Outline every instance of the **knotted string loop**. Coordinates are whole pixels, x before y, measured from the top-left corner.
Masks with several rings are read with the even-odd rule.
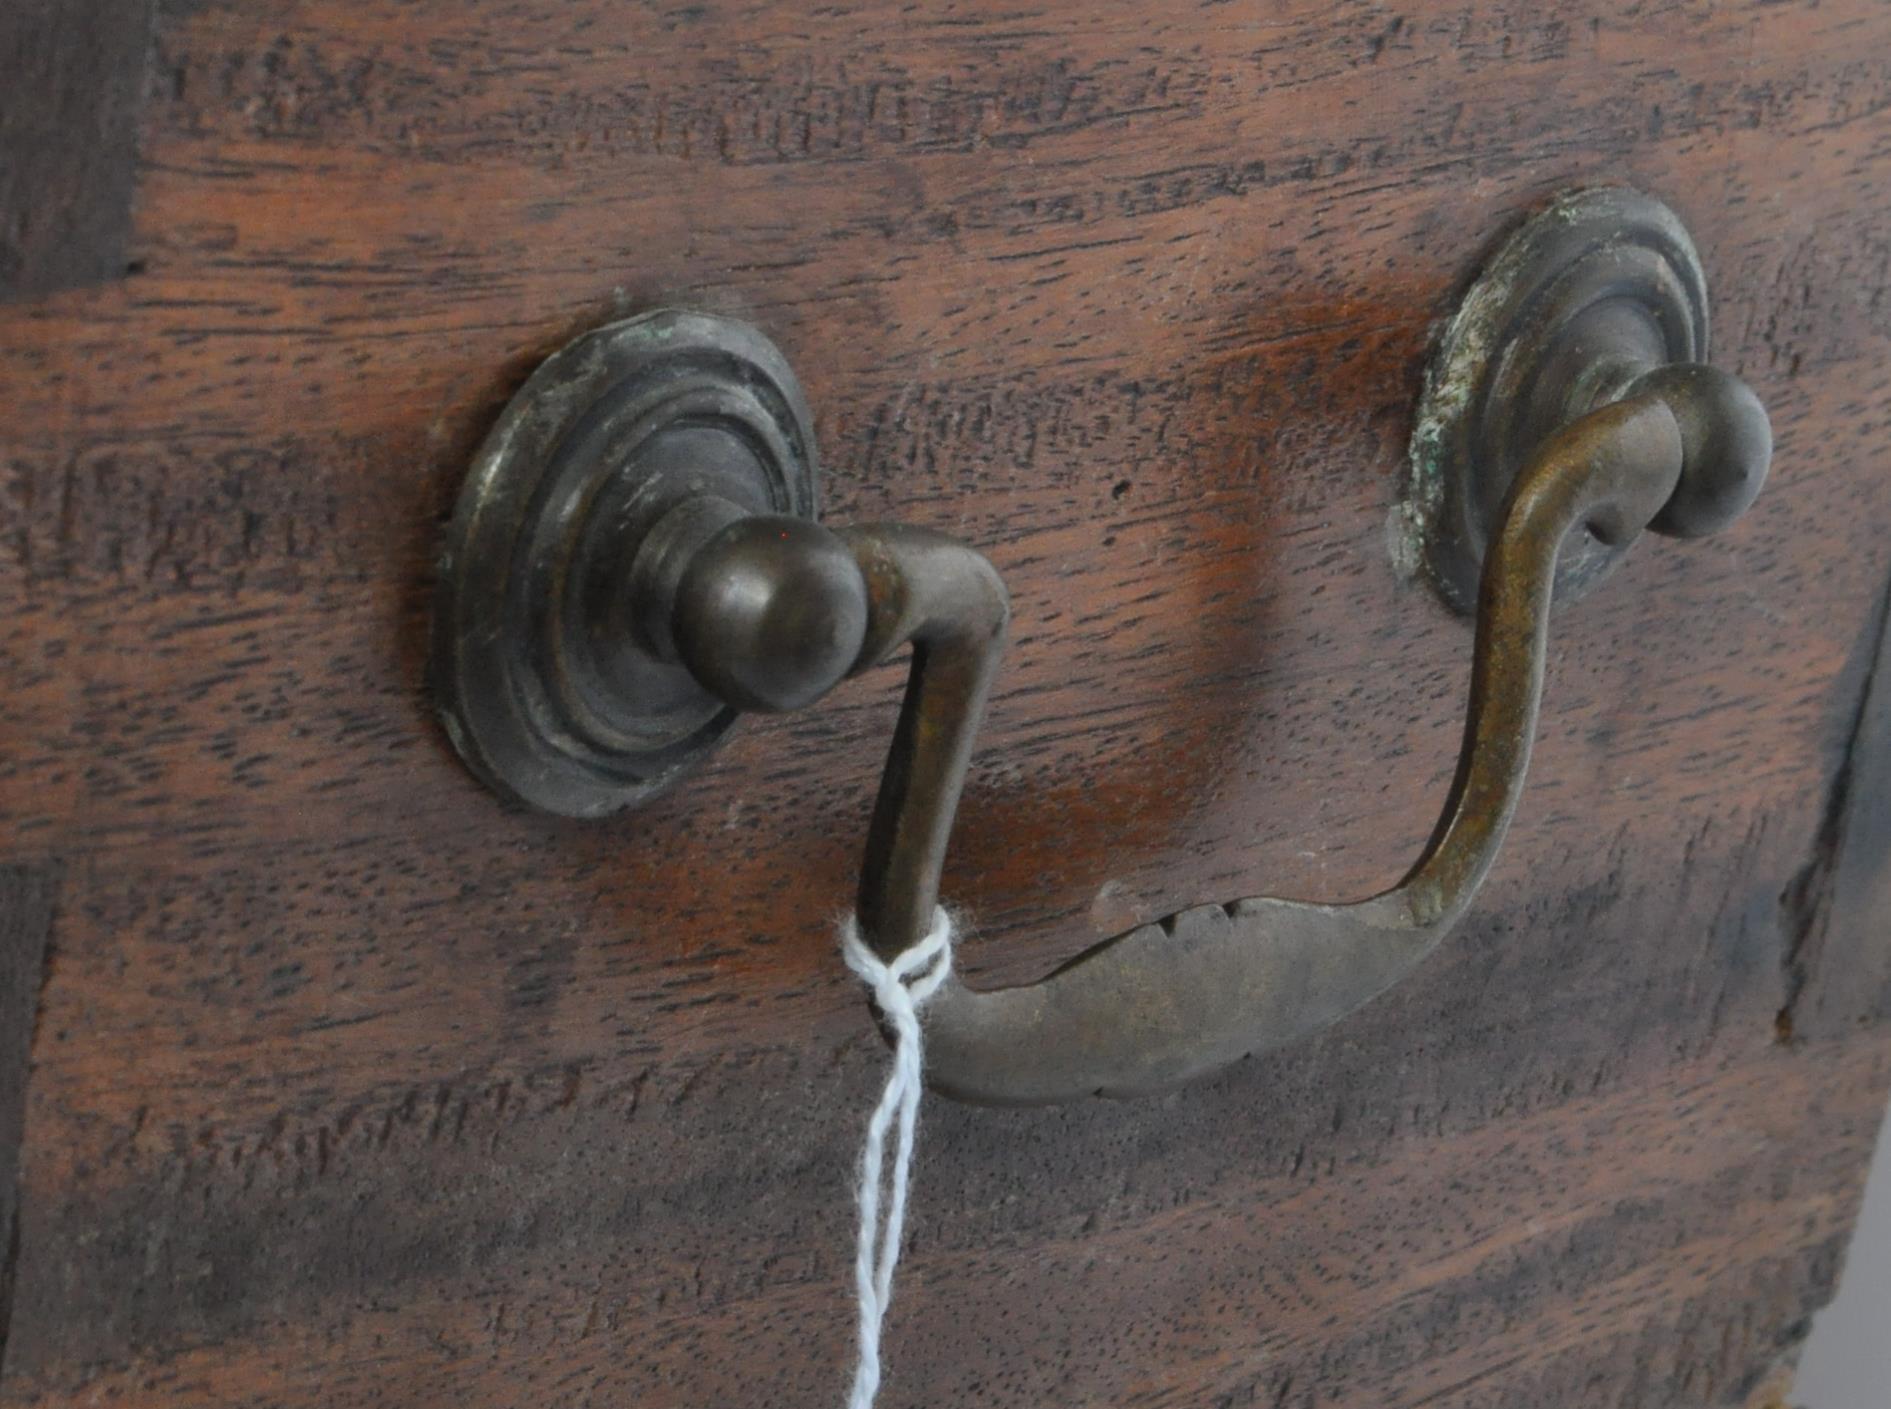
[[[923,1032],[918,1013],[951,973],[953,922],[941,906],[927,935],[887,963],[863,941],[856,918],[849,914],[840,927],[841,948],[848,967],[868,985],[892,1035],[892,1062],[887,1083],[868,1124],[857,1184],[859,1224],[855,1277],[859,1316],[859,1356],[847,1409],[870,1409],[881,1381],[881,1335],[901,1246],[923,1072]],[[897,1132],[890,1174],[886,1166],[886,1136],[897,1119]],[[886,1216],[880,1217],[884,1190]]]

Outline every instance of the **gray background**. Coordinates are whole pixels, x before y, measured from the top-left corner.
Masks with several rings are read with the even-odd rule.
[[[1891,1119],[1882,1128],[1859,1223],[1836,1300],[1817,1317],[1797,1374],[1794,1398],[1805,1409],[1891,1409]]]

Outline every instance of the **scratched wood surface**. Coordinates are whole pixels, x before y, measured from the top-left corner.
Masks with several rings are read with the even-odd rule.
[[[942,3],[634,5],[618,0],[160,0],[148,29],[120,278],[89,286],[23,254],[0,318],[0,662],[5,685],[0,861],[50,894],[50,941],[30,1044],[0,1399],[24,1406],[795,1406],[837,1403],[849,1348],[850,1162],[881,1048],[833,946],[899,681],[882,671],[806,717],[753,723],[688,787],[636,816],[581,826],[501,809],[461,772],[431,721],[422,677],[431,552],[472,448],[529,368],[575,331],[663,302],[748,316],[787,348],[819,413],[831,518],[904,518],[984,546],[1012,585],[1018,628],[955,839],[948,892],[978,920],[962,962],[985,981],[1033,976],[1091,940],[1190,902],[1255,892],[1344,897],[1393,878],[1427,835],[1458,733],[1470,632],[1393,565],[1387,535],[1429,330],[1506,225],[1568,184],[1627,180],[1669,199],[1693,226],[1715,288],[1714,356],[1760,389],[1777,426],[1776,481],[1742,525],[1707,544],[1644,543],[1610,584],[1559,618],[1537,769],[1512,841],[1472,919],[1413,981],[1322,1037],[1166,1098],[1023,1113],[929,1107],[911,1245],[892,1324],[888,1406],[1725,1406],[1766,1400],[1835,1280],[1890,1076],[1891,689],[1879,678],[1891,544],[1891,11],[1875,0],[1767,4]],[[0,53],[0,78],[32,74],[36,52]]]

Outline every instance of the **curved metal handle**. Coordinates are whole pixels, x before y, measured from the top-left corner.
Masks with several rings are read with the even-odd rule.
[[[471,767],[498,790],[548,810],[589,816],[633,803],[668,785],[715,744],[740,710],[794,710],[910,644],[912,668],[868,836],[857,905],[863,934],[888,959],[927,931],[973,744],[1003,648],[1009,605],[999,574],[976,550],[924,529],[880,525],[832,531],[812,521],[816,478],[809,413],[782,356],[753,328],[701,315],[662,312],[597,331],[553,355],[512,402],[480,453],[448,533],[435,626],[435,673],[448,732]],[[1430,952],[1464,912],[1493,863],[1519,799],[1535,731],[1551,602],[1592,585],[1645,526],[1682,537],[1713,531],[1743,512],[1762,484],[1772,448],[1765,410],[1738,380],[1695,362],[1706,342],[1705,284],[1685,231],[1665,208],[1630,191],[1567,196],[1503,246],[1446,331],[1414,435],[1413,523],[1421,555],[1448,601],[1478,607],[1470,700],[1459,769],[1430,844],[1397,886],[1349,905],[1260,897],[1189,908],[1096,945],[1033,985],[981,992],[952,979],[927,1006],[930,1083],[945,1095],[1015,1105],[1158,1090],[1319,1029],[1383,992]]]
[[[1390,987],[1429,953],[1464,913],[1494,861],[1521,793],[1535,731],[1558,549],[1574,527],[1585,526],[1606,544],[1623,545],[1674,504],[1744,496],[1751,477],[1710,461],[1682,491],[1690,401],[1679,417],[1669,397],[1650,390],[1590,413],[1546,442],[1521,475],[1487,562],[1480,605],[1466,731],[1457,776],[1429,846],[1399,885],[1365,900],[1337,905],[1262,896],[1191,908],[1104,941],[1035,984],[981,993],[952,978],[927,1007],[929,1081],[941,1093],[982,1103],[1037,1104],[1092,1094],[1124,1096],[1165,1089],[1255,1052],[1285,1044],[1331,1023]],[[919,645],[872,827],[858,897],[863,930],[888,958],[923,936],[936,901],[941,861],[970,746],[1002,645],[1003,595],[989,566],[973,551],[909,529],[858,529],[847,535],[897,607],[871,612],[885,623],[875,658],[909,638]]]

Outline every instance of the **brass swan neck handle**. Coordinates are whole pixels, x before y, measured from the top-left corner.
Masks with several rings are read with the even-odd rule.
[[[1685,420],[1660,393],[1647,392],[1591,412],[1547,442],[1527,466],[1490,554],[1478,616],[1470,705],[1459,768],[1432,840],[1403,880],[1380,894],[1346,905],[1261,896],[1187,909],[1102,942],[1035,984],[981,993],[951,978],[927,1007],[929,1082],[944,1094],[981,1103],[1020,1104],[1161,1090],[1322,1028],[1389,988],[1430,953],[1463,915],[1495,860],[1522,791],[1537,721],[1558,546],[1581,524],[1611,544],[1626,542],[1682,496],[1743,494],[1741,478],[1720,476],[1724,461],[1699,466],[1704,482],[1690,482]],[[1001,598],[976,618],[955,617],[954,659],[917,655],[870,837],[858,902],[864,931],[889,956],[923,936],[936,896],[945,824],[935,813],[959,792],[967,741],[1000,647]],[[858,530],[857,547],[897,566],[907,619],[934,625],[918,602],[956,596],[987,572],[968,548],[953,553],[928,540],[910,561],[904,531]]]
[[[615,809],[665,786],[714,743],[738,711],[800,709],[847,677],[911,647],[911,671],[869,830],[857,903],[863,934],[888,959],[925,935],[975,739],[1003,650],[1009,610],[1004,584],[982,553],[934,532],[891,524],[829,530],[813,521],[813,458],[806,409],[781,356],[752,329],[699,315],[664,313],[603,329],[554,356],[513,403],[481,454],[448,537],[436,623],[436,676],[449,732],[472,767],[499,790],[546,809],[581,815]],[[950,978],[926,1009],[929,1083],[966,1101],[1016,1105],[1160,1090],[1320,1029],[1384,991],[1426,956],[1463,915],[1495,860],[1522,790],[1537,722],[1552,601],[1590,586],[1645,527],[1691,537],[1730,523],[1758,493],[1772,450],[1765,410],[1738,379],[1691,360],[1705,348],[1704,288],[1680,223],[1649,198],[1615,191],[1570,196],[1510,239],[1444,335],[1415,436],[1411,515],[1420,553],[1447,600],[1462,603],[1466,563],[1476,568],[1476,640],[1461,762],[1429,845],[1398,885],[1350,905],[1261,897],[1188,908],[1098,944],[1032,985],[981,992]]]

